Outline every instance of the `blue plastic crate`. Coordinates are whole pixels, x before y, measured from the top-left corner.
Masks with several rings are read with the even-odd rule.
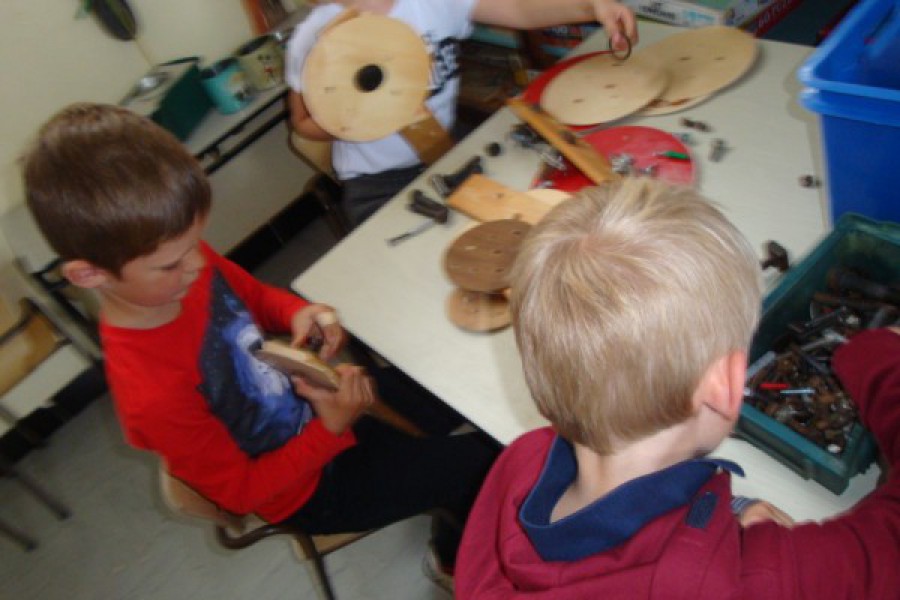
[[[874,279],[885,282],[900,282],[900,224],[878,222],[860,215],[845,214],[831,233],[806,257],[794,266],[765,298],[761,321],[753,340],[750,356],[751,363],[774,347],[791,323],[809,321],[809,302],[814,292],[825,290],[828,270],[838,266],[862,271]],[[805,478],[815,480],[834,493],[842,493],[853,476],[866,470],[875,459],[876,447],[873,436],[857,423],[848,437],[847,446],[840,455],[833,455],[796,432],[748,404],[743,404],[737,428],[738,433]]]
[[[828,188],[832,221],[836,222],[845,212],[855,212],[880,220],[900,222],[900,171],[897,167],[897,155],[900,151],[900,0],[862,0],[848,15],[799,70],[798,78],[806,86],[799,99],[806,108],[819,114],[828,176]]]

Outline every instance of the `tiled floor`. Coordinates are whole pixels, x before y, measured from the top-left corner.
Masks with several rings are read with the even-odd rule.
[[[70,506],[73,516],[60,522],[9,478],[0,480],[0,514],[38,539],[40,546],[29,554],[0,536],[0,598],[53,600],[192,599],[280,599],[317,597],[307,566],[296,560],[286,539],[269,539],[243,551],[226,551],[217,547],[207,524],[173,518],[159,499],[156,462],[150,455],[128,448],[123,441],[109,399],[104,396],[53,434],[47,447],[32,451],[18,466],[39,479]],[[424,578],[420,565],[430,528],[427,517],[417,517],[388,527],[329,556],[325,561],[340,600],[369,599],[445,599],[450,597]],[[284,286],[333,244],[334,239],[320,218],[286,244],[284,250],[255,270],[257,277]]]

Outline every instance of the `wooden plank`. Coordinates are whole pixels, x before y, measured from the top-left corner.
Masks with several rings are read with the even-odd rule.
[[[522,192],[517,191],[479,174],[473,174],[462,183],[447,199],[447,205],[474,219],[481,221],[491,221],[505,219],[517,219],[534,225],[551,209],[553,205]]]
[[[599,184],[608,181],[616,180],[620,177],[613,172],[606,158],[599,153],[587,142],[578,136],[570,129],[543,111],[539,107],[526,102],[519,98],[511,98],[507,103],[511,110],[595,183]]]

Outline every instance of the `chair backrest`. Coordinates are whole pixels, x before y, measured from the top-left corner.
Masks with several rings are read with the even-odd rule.
[[[290,134],[289,145],[293,152],[317,171],[326,175],[332,179],[337,179],[333,169],[332,156],[332,143],[330,142],[309,140],[292,131]]]
[[[167,506],[174,512],[181,515],[199,518],[210,521],[221,527],[240,532],[244,527],[244,520],[240,517],[222,510],[211,501],[207,499],[180,480],[169,474],[164,465],[160,465],[159,473],[161,490],[163,499]]]
[[[16,318],[7,307],[0,316],[0,324],[3,328],[0,339],[0,396],[4,395],[20,382],[67,341],[58,329],[33,301],[26,298],[21,301],[21,314]]]

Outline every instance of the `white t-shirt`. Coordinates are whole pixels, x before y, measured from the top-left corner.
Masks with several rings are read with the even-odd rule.
[[[419,33],[426,45],[432,58],[431,93],[425,104],[448,131],[452,128],[456,117],[456,103],[459,87],[458,41],[472,34],[471,16],[476,0],[396,0],[387,16],[403,21]],[[333,164],[338,177],[343,180],[360,175],[413,166],[421,162],[414,150],[398,133],[370,142],[335,141],[333,145]],[[296,27],[287,47],[285,79],[288,85],[295,91],[302,93],[302,76],[306,58],[317,40],[318,32],[345,9],[341,4],[332,3],[314,8],[303,22]]]

